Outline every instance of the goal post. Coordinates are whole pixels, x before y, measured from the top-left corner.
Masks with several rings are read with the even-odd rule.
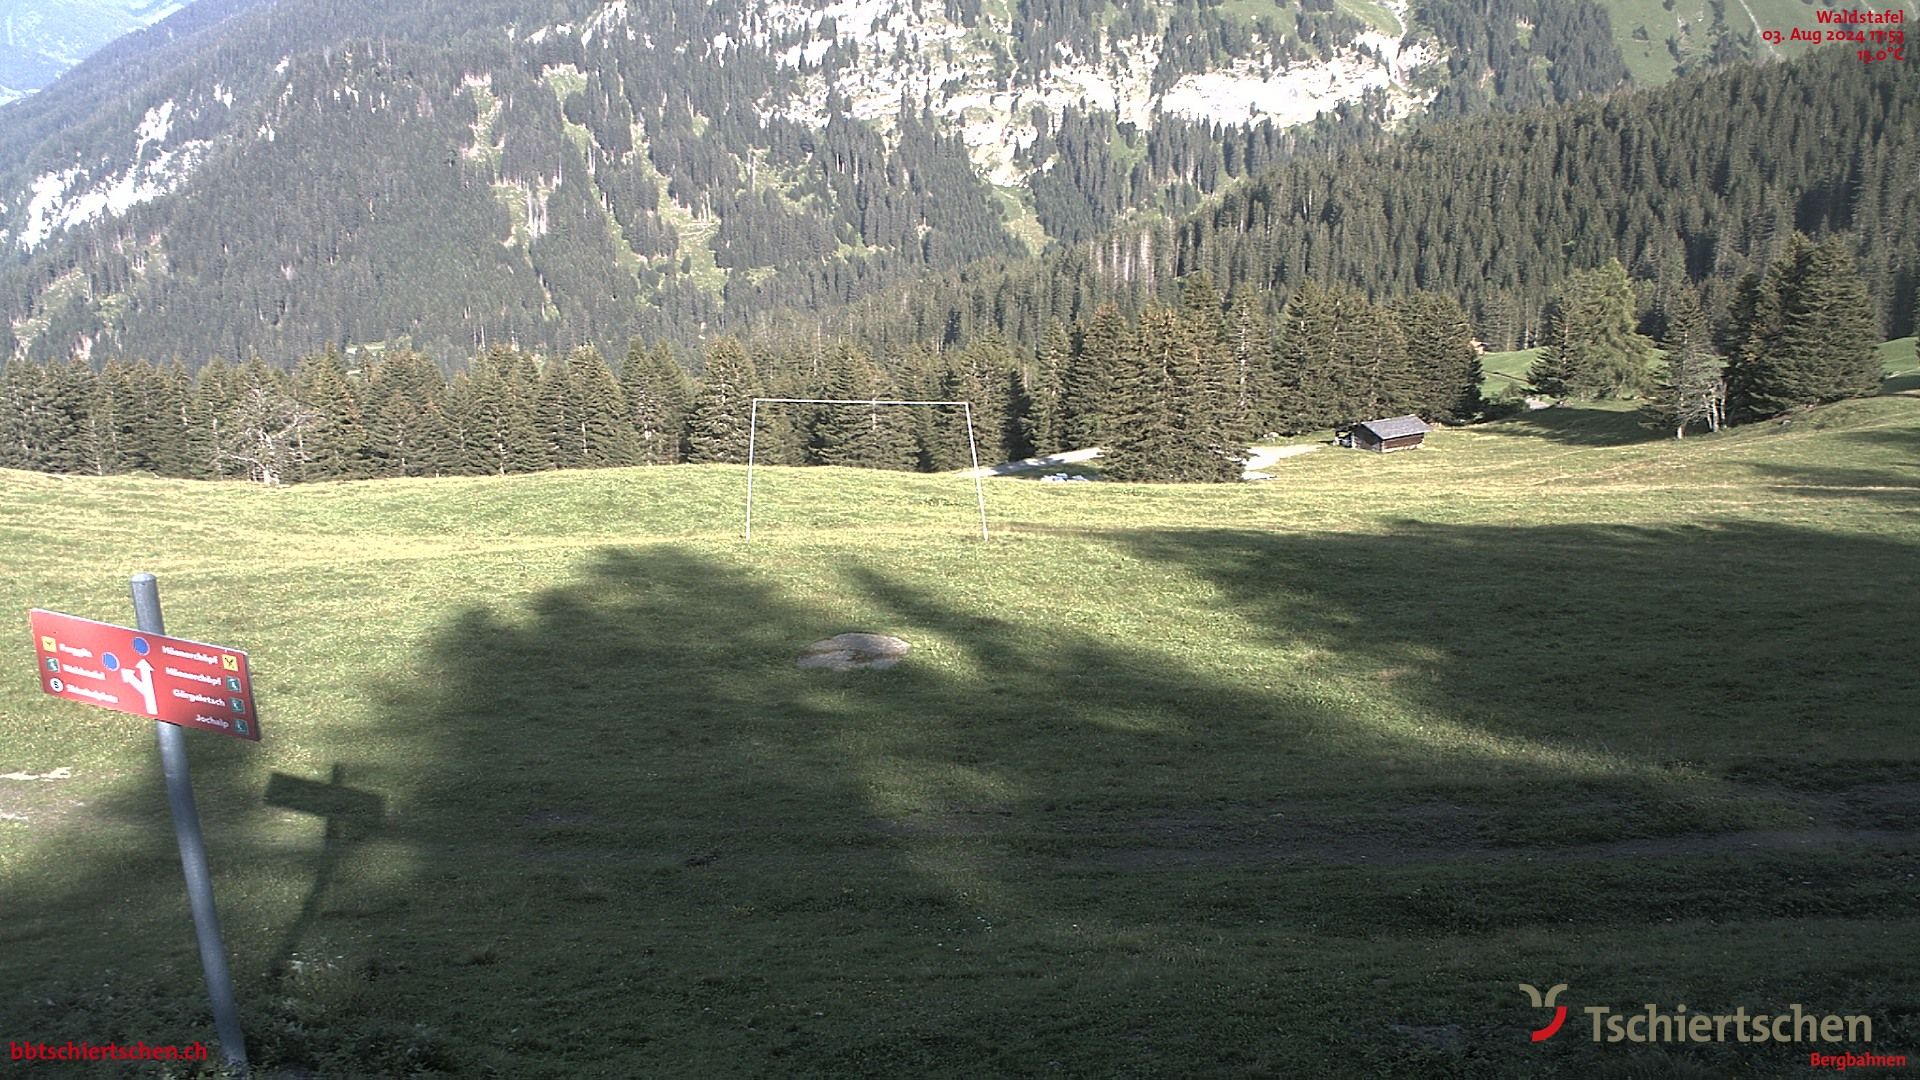
[[[756,397],[751,398],[745,508],[745,541],[751,541],[758,410],[762,404],[790,404],[856,406],[921,406],[962,408],[965,420],[978,510],[981,537],[983,541],[989,538],[982,481],[970,403],[966,401],[936,401],[869,399],[809,399]]]

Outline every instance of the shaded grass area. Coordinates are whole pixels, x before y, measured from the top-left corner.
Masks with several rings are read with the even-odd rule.
[[[469,488],[465,527],[434,547],[436,484],[415,507],[380,483],[281,493],[186,484],[224,519],[307,559],[298,575],[209,540],[129,481],[52,484],[65,515],[8,515],[23,552],[0,597],[113,618],[125,605],[111,560],[160,559],[171,628],[252,648],[267,740],[257,747],[197,737],[191,747],[255,1058],[288,1074],[602,1075],[866,1073],[1148,1075],[1785,1075],[1805,1068],[1789,1047],[1527,1045],[1536,1018],[1515,984],[1569,982],[1568,1003],[1870,1012],[1884,1047],[1915,1043],[1916,974],[1900,958],[1920,919],[1911,812],[1920,806],[1918,633],[1904,611],[1920,584],[1911,502],[1781,470],[1852,469],[1907,483],[1920,412],[1900,398],[1820,412],[1801,425],[1670,444],[1570,443],[1515,425],[1440,433],[1420,455],[1307,454],[1272,484],[1201,491],[1111,484],[994,484],[995,542],[967,541],[969,485],[949,531],[941,479],[781,471],[750,548],[702,528],[738,479],[729,469],[624,473],[624,514],[611,479],[553,476]],[[136,721],[42,699],[23,669],[0,674],[0,768],[74,766],[73,781],[0,787],[0,830],[0,1026],[41,1040],[208,1037],[148,733]],[[807,643],[848,629],[900,634],[916,646],[899,670],[834,674],[791,666]],[[44,497],[38,480],[5,476],[6,509]]]

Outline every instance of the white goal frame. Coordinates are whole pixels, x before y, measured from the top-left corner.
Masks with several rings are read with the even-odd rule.
[[[982,483],[970,401],[942,401],[863,399],[807,399],[755,397],[751,399],[745,509],[745,540],[751,542],[752,535],[753,487],[757,432],[757,414],[761,404],[794,404],[884,406],[957,406],[963,409],[967,428],[970,456],[975,484],[981,537],[984,542],[989,538]]]

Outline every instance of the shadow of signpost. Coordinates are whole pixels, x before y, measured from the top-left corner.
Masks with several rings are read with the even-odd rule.
[[[271,775],[263,795],[265,805],[312,815],[324,821],[321,847],[310,887],[297,915],[289,922],[275,960],[268,969],[270,976],[284,975],[289,959],[297,954],[299,946],[320,913],[328,889],[349,846],[372,835],[380,829],[384,815],[384,798],[376,793],[346,787],[344,764],[334,763],[327,784],[276,771]]]

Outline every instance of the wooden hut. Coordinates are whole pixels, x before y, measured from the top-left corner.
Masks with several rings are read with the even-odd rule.
[[[1384,453],[1397,450],[1417,448],[1423,444],[1425,434],[1433,429],[1415,414],[1375,420],[1354,425],[1350,430],[1347,444],[1354,448]]]

